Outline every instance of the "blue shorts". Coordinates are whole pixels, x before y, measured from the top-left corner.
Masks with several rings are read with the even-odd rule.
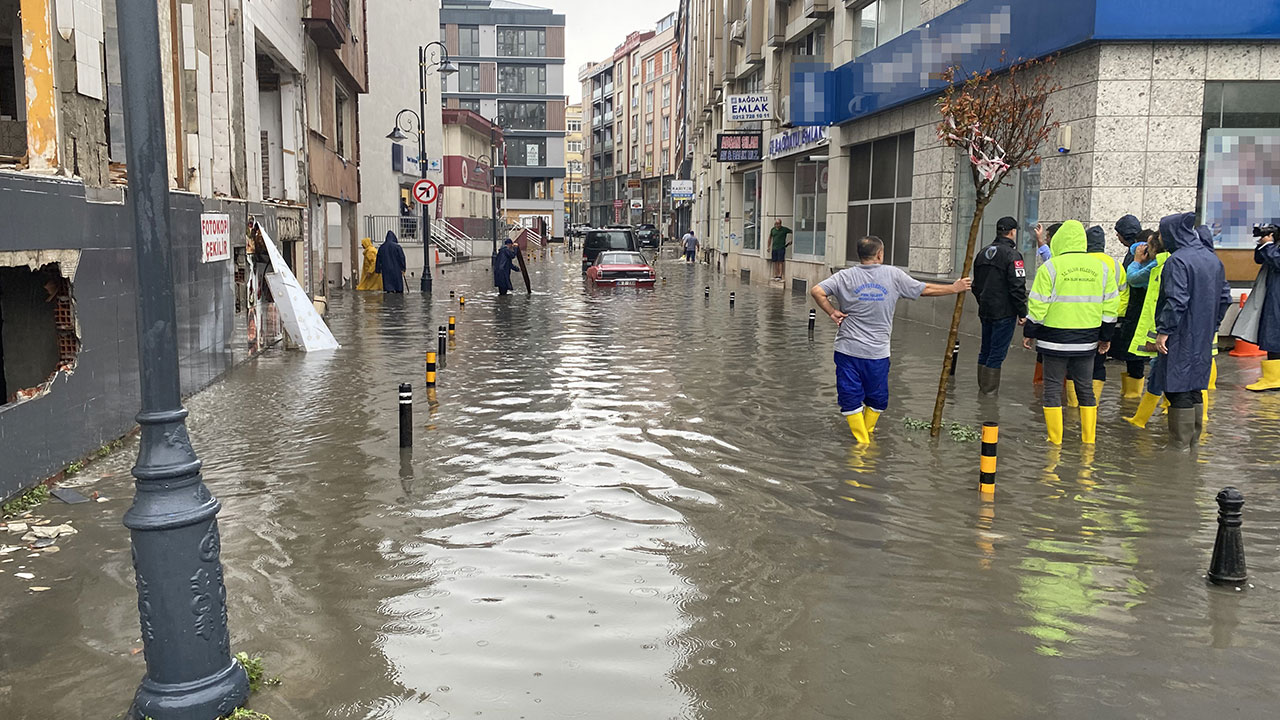
[[[776,263],[779,262],[785,262],[786,258],[786,252],[785,247],[781,249],[773,249],[771,252],[771,261]]]
[[[879,412],[887,411],[889,396],[888,378],[890,365],[890,358],[872,360],[857,358],[836,351],[834,356],[836,369],[838,399],[842,414],[849,415],[861,412],[865,406]]]

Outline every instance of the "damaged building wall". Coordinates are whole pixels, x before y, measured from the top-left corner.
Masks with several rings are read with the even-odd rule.
[[[0,345],[9,349],[0,368],[4,376],[5,395],[0,401],[6,404],[15,400],[19,392],[39,387],[57,372],[59,364],[59,335],[55,322],[56,296],[45,287],[51,283],[60,283],[61,278],[57,264],[32,269],[25,266],[16,267],[0,265]]]
[[[61,172],[81,178],[89,187],[104,187],[110,183],[110,161],[106,122],[107,107],[104,62],[105,27],[102,10],[102,0],[57,0],[55,16],[57,34],[53,40],[55,52],[55,80],[59,102],[59,129],[62,152]]]
[[[25,79],[27,150],[27,166],[29,170],[44,171],[56,169],[58,162],[58,121],[55,85],[52,10],[48,0],[20,0],[23,40],[23,63]]]

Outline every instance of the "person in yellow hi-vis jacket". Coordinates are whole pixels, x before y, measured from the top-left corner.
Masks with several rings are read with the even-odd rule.
[[[1108,352],[1118,316],[1119,298],[1114,266],[1088,253],[1085,229],[1080,222],[1072,220],[1064,223],[1051,240],[1052,258],[1038,269],[1029,298],[1027,322],[1024,326],[1024,347],[1038,351],[1044,356],[1044,388],[1043,403],[1049,443],[1060,446],[1063,436],[1062,386],[1065,378],[1075,386],[1080,405],[1082,443],[1094,444],[1096,440],[1097,406],[1092,381],[1095,355]]]

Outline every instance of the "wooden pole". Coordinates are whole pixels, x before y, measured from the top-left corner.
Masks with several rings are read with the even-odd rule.
[[[957,339],[967,293],[962,293],[957,296],[947,341],[944,347],[944,357],[932,420],[931,436],[937,437],[942,427],[942,416],[947,394],[947,390],[954,357],[953,352]],[[965,258],[961,273],[962,277],[967,277],[971,272],[976,249],[976,244],[985,208],[990,200],[990,195],[984,195],[981,189],[976,188],[978,197],[975,207],[975,213],[971,224]]]

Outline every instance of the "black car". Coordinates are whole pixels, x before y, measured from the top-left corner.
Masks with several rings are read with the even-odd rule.
[[[642,247],[651,247],[656,248],[660,246],[661,241],[660,234],[655,225],[651,224],[643,224],[637,227],[636,233],[638,241]]]
[[[640,252],[640,246],[635,234],[630,228],[608,228],[604,229],[587,229],[583,243],[582,268],[584,273],[595,261],[600,252],[607,250]]]

